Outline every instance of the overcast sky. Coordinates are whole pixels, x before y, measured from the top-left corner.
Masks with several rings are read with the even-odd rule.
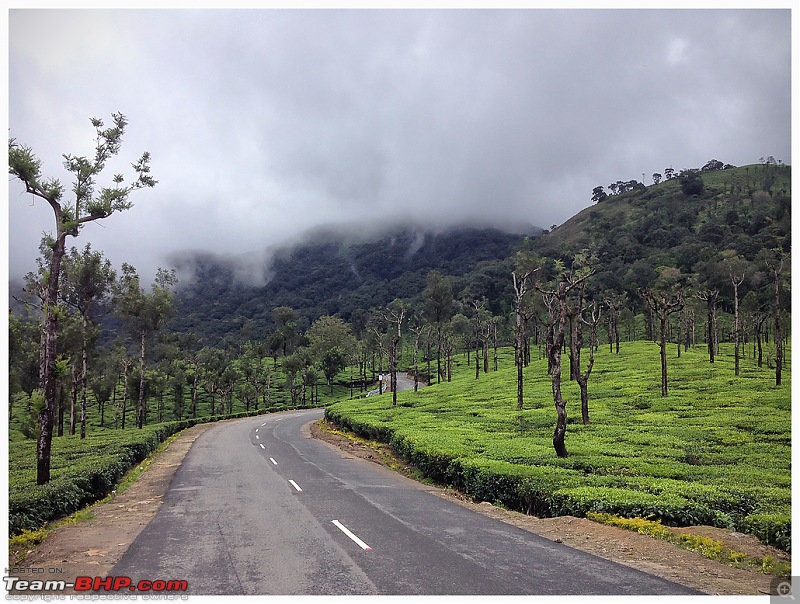
[[[470,9],[330,10],[315,9],[169,10],[89,10],[11,9],[8,14],[9,136],[35,149],[46,175],[63,179],[69,200],[70,179],[61,166],[62,154],[92,155],[94,131],[88,119],[122,112],[130,120],[119,161],[108,173],[123,171],[147,149],[158,186],[132,194],[134,208],[87,227],[67,245],[102,250],[117,267],[127,261],[148,277],[180,250],[200,250],[258,260],[265,249],[318,224],[352,223],[366,218],[407,219],[439,226],[468,219],[517,220],[545,227],[561,223],[590,204],[592,188],[620,180],[651,180],[654,172],[700,166],[713,158],[740,166],[770,155],[791,164],[791,17],[789,9],[631,10]],[[33,269],[42,233],[53,229],[53,213],[46,203],[26,195],[19,181],[9,179],[9,268],[11,278]]]

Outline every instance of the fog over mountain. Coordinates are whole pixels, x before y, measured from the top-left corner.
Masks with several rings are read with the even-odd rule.
[[[472,230],[494,230],[508,234],[538,236],[543,229],[534,225],[496,220],[493,224],[486,221],[469,220],[445,226],[429,225],[400,220],[375,220],[343,225],[320,225],[254,252],[238,254],[215,253],[203,250],[182,250],[169,253],[166,258],[168,265],[176,269],[180,285],[190,285],[194,280],[199,266],[214,265],[232,275],[235,282],[247,286],[260,287],[270,282],[274,276],[273,265],[277,259],[286,257],[299,247],[309,245],[331,245],[346,254],[351,247],[361,244],[388,241],[389,245],[405,245],[402,259],[410,261],[425,244],[440,235]],[[358,269],[353,262],[350,269],[357,282],[362,279]],[[398,237],[402,238],[402,242],[397,241]]]
[[[739,166],[770,156],[791,164],[791,11],[778,9],[501,9],[411,9],[347,10],[247,8],[235,10],[9,9],[9,135],[38,153],[45,176],[63,179],[68,200],[72,184],[61,166],[62,154],[93,155],[94,131],[88,119],[123,112],[130,120],[120,157],[109,164],[107,185],[115,172],[131,175],[130,165],[145,149],[152,154],[152,174],[159,182],[156,188],[134,192],[132,209],[86,227],[70,245],[99,248],[116,264],[132,263],[145,278],[196,251],[229,259],[233,270],[257,281],[269,277],[258,272],[274,249],[321,225],[353,225],[369,234],[377,224],[411,224],[435,230],[467,221],[552,226],[590,205],[593,187],[633,179],[651,183],[653,172],[701,166],[713,158]],[[42,233],[53,229],[53,215],[47,204],[24,193],[20,182],[9,178],[9,277],[17,277],[34,268]]]

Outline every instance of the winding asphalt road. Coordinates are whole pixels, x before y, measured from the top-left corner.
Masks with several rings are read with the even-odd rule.
[[[268,415],[223,423],[205,432],[195,443],[176,474],[160,510],[109,574],[140,580],[187,580],[190,594],[266,595],[539,594],[694,594],[690,589],[570,548],[458,506],[431,493],[434,489],[403,477],[376,464],[347,455],[325,443],[308,437],[302,426],[322,417],[322,409]]]

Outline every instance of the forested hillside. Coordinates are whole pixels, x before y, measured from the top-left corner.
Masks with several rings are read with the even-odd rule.
[[[525,234],[509,234],[493,228],[460,228],[437,234],[406,227],[354,244],[344,236],[329,234],[277,251],[266,268],[270,279],[264,286],[252,286],[238,279],[229,262],[204,255],[186,259],[192,278],[178,290],[176,316],[168,326],[179,332],[193,331],[211,345],[226,339],[255,339],[275,328],[271,309],[282,305],[295,309],[308,325],[321,315],[337,315],[349,323],[370,309],[381,308],[394,299],[417,300],[424,289],[428,272],[435,270],[450,277],[457,302],[486,298],[488,308],[495,316],[510,313],[513,302],[512,257],[527,236],[534,240],[532,249],[542,257],[570,262],[576,253],[587,251],[595,273],[586,286],[590,298],[622,294],[635,314],[645,309],[638,290],[652,287],[665,267],[678,270],[681,280],[697,289],[720,289],[719,304],[732,312],[732,288],[728,268],[733,260],[748,274],[739,293],[741,300],[752,291],[747,303],[754,307],[767,305],[770,294],[764,287],[768,277],[763,255],[776,248],[786,253],[785,277],[790,271],[788,264],[791,241],[791,167],[770,162],[735,168],[687,170],[646,188],[642,183],[621,193],[609,195],[549,232],[530,227]],[[788,308],[790,290],[785,287],[784,298]]]
[[[462,227],[437,233],[414,228],[402,227],[353,243],[350,237],[332,232],[321,232],[304,242],[277,250],[264,268],[270,280],[263,286],[252,286],[238,277],[228,261],[208,256],[184,257],[183,264],[190,274],[188,284],[178,289],[176,315],[169,326],[176,331],[193,331],[213,345],[228,337],[258,338],[274,328],[272,309],[285,305],[296,310],[307,326],[321,315],[336,315],[349,322],[365,311],[384,306],[396,298],[414,298],[425,286],[427,275],[433,269],[462,282],[477,283],[483,274],[490,272],[482,281],[502,280],[508,271],[491,272],[520,246],[524,235],[507,233],[494,228]],[[499,300],[494,283],[485,283],[483,294]],[[537,227],[526,227],[527,234],[533,236],[541,232]]]
[[[746,264],[752,278],[743,284],[743,295],[759,283],[765,270],[763,256],[767,250],[779,249],[789,255],[791,243],[791,170],[789,166],[769,162],[735,168],[686,171],[660,183],[605,197],[593,206],[581,212],[535,242],[534,250],[546,257],[567,259],[582,250],[588,250],[596,256],[595,264],[597,271],[589,287],[598,292],[609,290],[627,293],[631,300],[636,300],[638,288],[652,287],[662,267],[673,267],[699,287],[730,288],[730,279],[724,261],[737,256]]]

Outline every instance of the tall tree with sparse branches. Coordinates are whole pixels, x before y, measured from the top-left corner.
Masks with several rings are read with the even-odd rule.
[[[397,380],[397,371],[398,349],[402,336],[401,327],[409,308],[401,300],[394,300],[387,308],[383,315],[391,330],[389,353],[389,360],[390,380],[392,395],[392,405],[396,407],[397,401],[397,393],[398,389]]]
[[[565,445],[565,439],[567,422],[566,403],[562,396],[561,383],[561,351],[564,346],[565,336],[565,329],[568,322],[568,297],[573,290],[580,287],[594,273],[594,269],[584,267],[580,270],[573,270],[566,275],[560,260],[557,265],[561,274],[555,287],[551,289],[547,289],[537,286],[549,311],[550,316],[548,330],[547,345],[548,370],[551,377],[551,384],[554,403],[557,414],[557,421],[553,439],[554,448],[558,457],[568,457],[568,452]]]
[[[526,331],[525,326],[525,307],[528,295],[532,291],[533,283],[533,276],[540,269],[536,264],[536,260],[520,251],[516,259],[517,268],[512,273],[512,279],[514,290],[515,342],[515,354],[517,370],[517,409],[522,411],[524,402],[523,393],[523,374]]]
[[[735,375],[740,376],[740,354],[741,328],[739,306],[740,308],[739,289],[747,276],[747,266],[742,258],[735,254],[726,258],[726,265],[733,290],[734,296],[734,345]]]
[[[444,326],[450,319],[453,313],[453,288],[449,279],[438,271],[434,270],[428,273],[425,289],[422,293],[423,308],[428,321],[435,327],[437,338],[437,383],[441,382],[442,375],[441,356],[443,346]]]
[[[45,178],[41,172],[42,163],[31,148],[20,144],[13,138],[9,140],[9,174],[23,183],[26,192],[47,202],[54,213],[55,229],[48,242],[52,250],[45,293],[42,329],[44,336],[42,340],[44,350],[41,356],[39,383],[44,396],[44,403],[38,418],[40,430],[37,445],[37,484],[49,483],[52,437],[56,399],[56,367],[58,328],[57,306],[61,265],[66,251],[66,236],[77,237],[82,227],[87,223],[105,218],[118,211],[128,210],[132,205],[128,197],[134,190],[154,186],[157,182],[150,176],[149,153],[145,152],[132,166],[136,176],[131,184],[124,184],[123,174],[113,175],[111,186],[100,186],[97,180],[105,168],[107,161],[119,153],[127,121],[121,113],[114,113],[112,117],[113,125],[106,129],[102,120],[92,117],[91,123],[96,133],[95,157],[63,155],[65,168],[72,175],[74,200],[64,201],[64,185],[57,178]]]
[[[780,386],[782,382],[783,350],[783,332],[781,318],[781,276],[784,269],[784,263],[785,259],[783,251],[779,249],[775,249],[765,254],[765,261],[773,279],[774,289],[774,338],[776,350],[776,386]]]
[[[673,290],[663,288],[661,289],[641,289],[639,293],[646,302],[651,310],[660,321],[659,340],[661,363],[661,393],[663,398],[668,395],[667,374],[667,361],[666,344],[668,323],[670,315],[683,309],[685,302],[683,289],[678,288]]]
[[[700,291],[696,294],[699,299],[707,303],[707,343],[710,363],[714,363],[717,349],[716,334],[716,307],[719,294],[719,289],[708,289]]]

